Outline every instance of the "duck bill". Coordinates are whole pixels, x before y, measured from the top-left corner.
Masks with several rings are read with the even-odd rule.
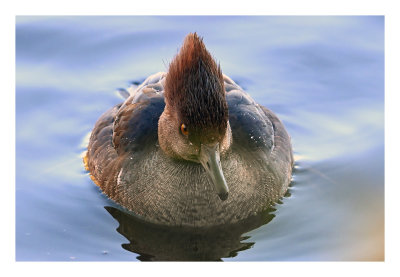
[[[216,189],[217,194],[221,200],[226,200],[228,196],[229,189],[226,182],[221,166],[220,159],[219,145],[218,143],[214,145],[201,145],[200,157],[200,161],[203,166],[208,174],[210,178]]]

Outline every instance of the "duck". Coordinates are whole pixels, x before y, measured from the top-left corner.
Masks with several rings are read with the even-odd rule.
[[[106,196],[143,221],[160,225],[196,228],[235,224],[266,210],[284,196],[290,185],[294,161],[291,139],[282,122],[272,111],[257,103],[237,84],[229,77],[222,73],[221,67],[207,49],[202,38],[195,33],[188,33],[180,49],[169,65],[167,72],[160,72],[150,76],[139,86],[128,88],[129,95],[123,102],[109,109],[97,120],[91,133],[84,161],[85,167],[93,181]]]

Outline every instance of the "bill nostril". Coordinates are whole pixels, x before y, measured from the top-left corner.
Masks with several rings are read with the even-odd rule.
[[[198,156],[196,155],[190,155],[189,158],[189,160],[194,160],[194,161],[198,159]]]

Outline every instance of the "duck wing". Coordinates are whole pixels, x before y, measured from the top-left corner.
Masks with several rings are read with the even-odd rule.
[[[282,123],[279,119],[273,112],[261,105],[256,103],[246,92],[227,76],[224,76],[226,94],[229,110],[229,119],[233,137],[233,143],[232,147],[240,151],[246,151],[250,153],[257,154],[257,152],[261,152],[274,159],[280,161],[285,164],[293,165],[293,159],[290,138]]]
[[[158,142],[158,120],[165,107],[162,85],[160,83],[164,75],[160,73],[151,76],[140,86],[134,91],[130,91],[130,95],[126,101],[113,107],[104,113],[97,121],[91,135],[85,160],[86,164],[86,168],[90,171],[92,179],[109,197],[117,202],[121,202],[123,195],[116,193],[118,180],[118,176],[124,162],[135,157],[147,149],[155,146]]]

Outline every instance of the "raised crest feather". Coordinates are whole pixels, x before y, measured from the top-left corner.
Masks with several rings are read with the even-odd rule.
[[[226,102],[223,77],[220,66],[215,61],[207,50],[201,38],[195,33],[190,33],[186,37],[180,51],[170,64],[165,83],[165,97],[166,103],[177,112],[178,119],[187,126],[193,138],[209,141],[214,136],[216,138],[224,134],[227,128],[228,114],[228,107]]]

